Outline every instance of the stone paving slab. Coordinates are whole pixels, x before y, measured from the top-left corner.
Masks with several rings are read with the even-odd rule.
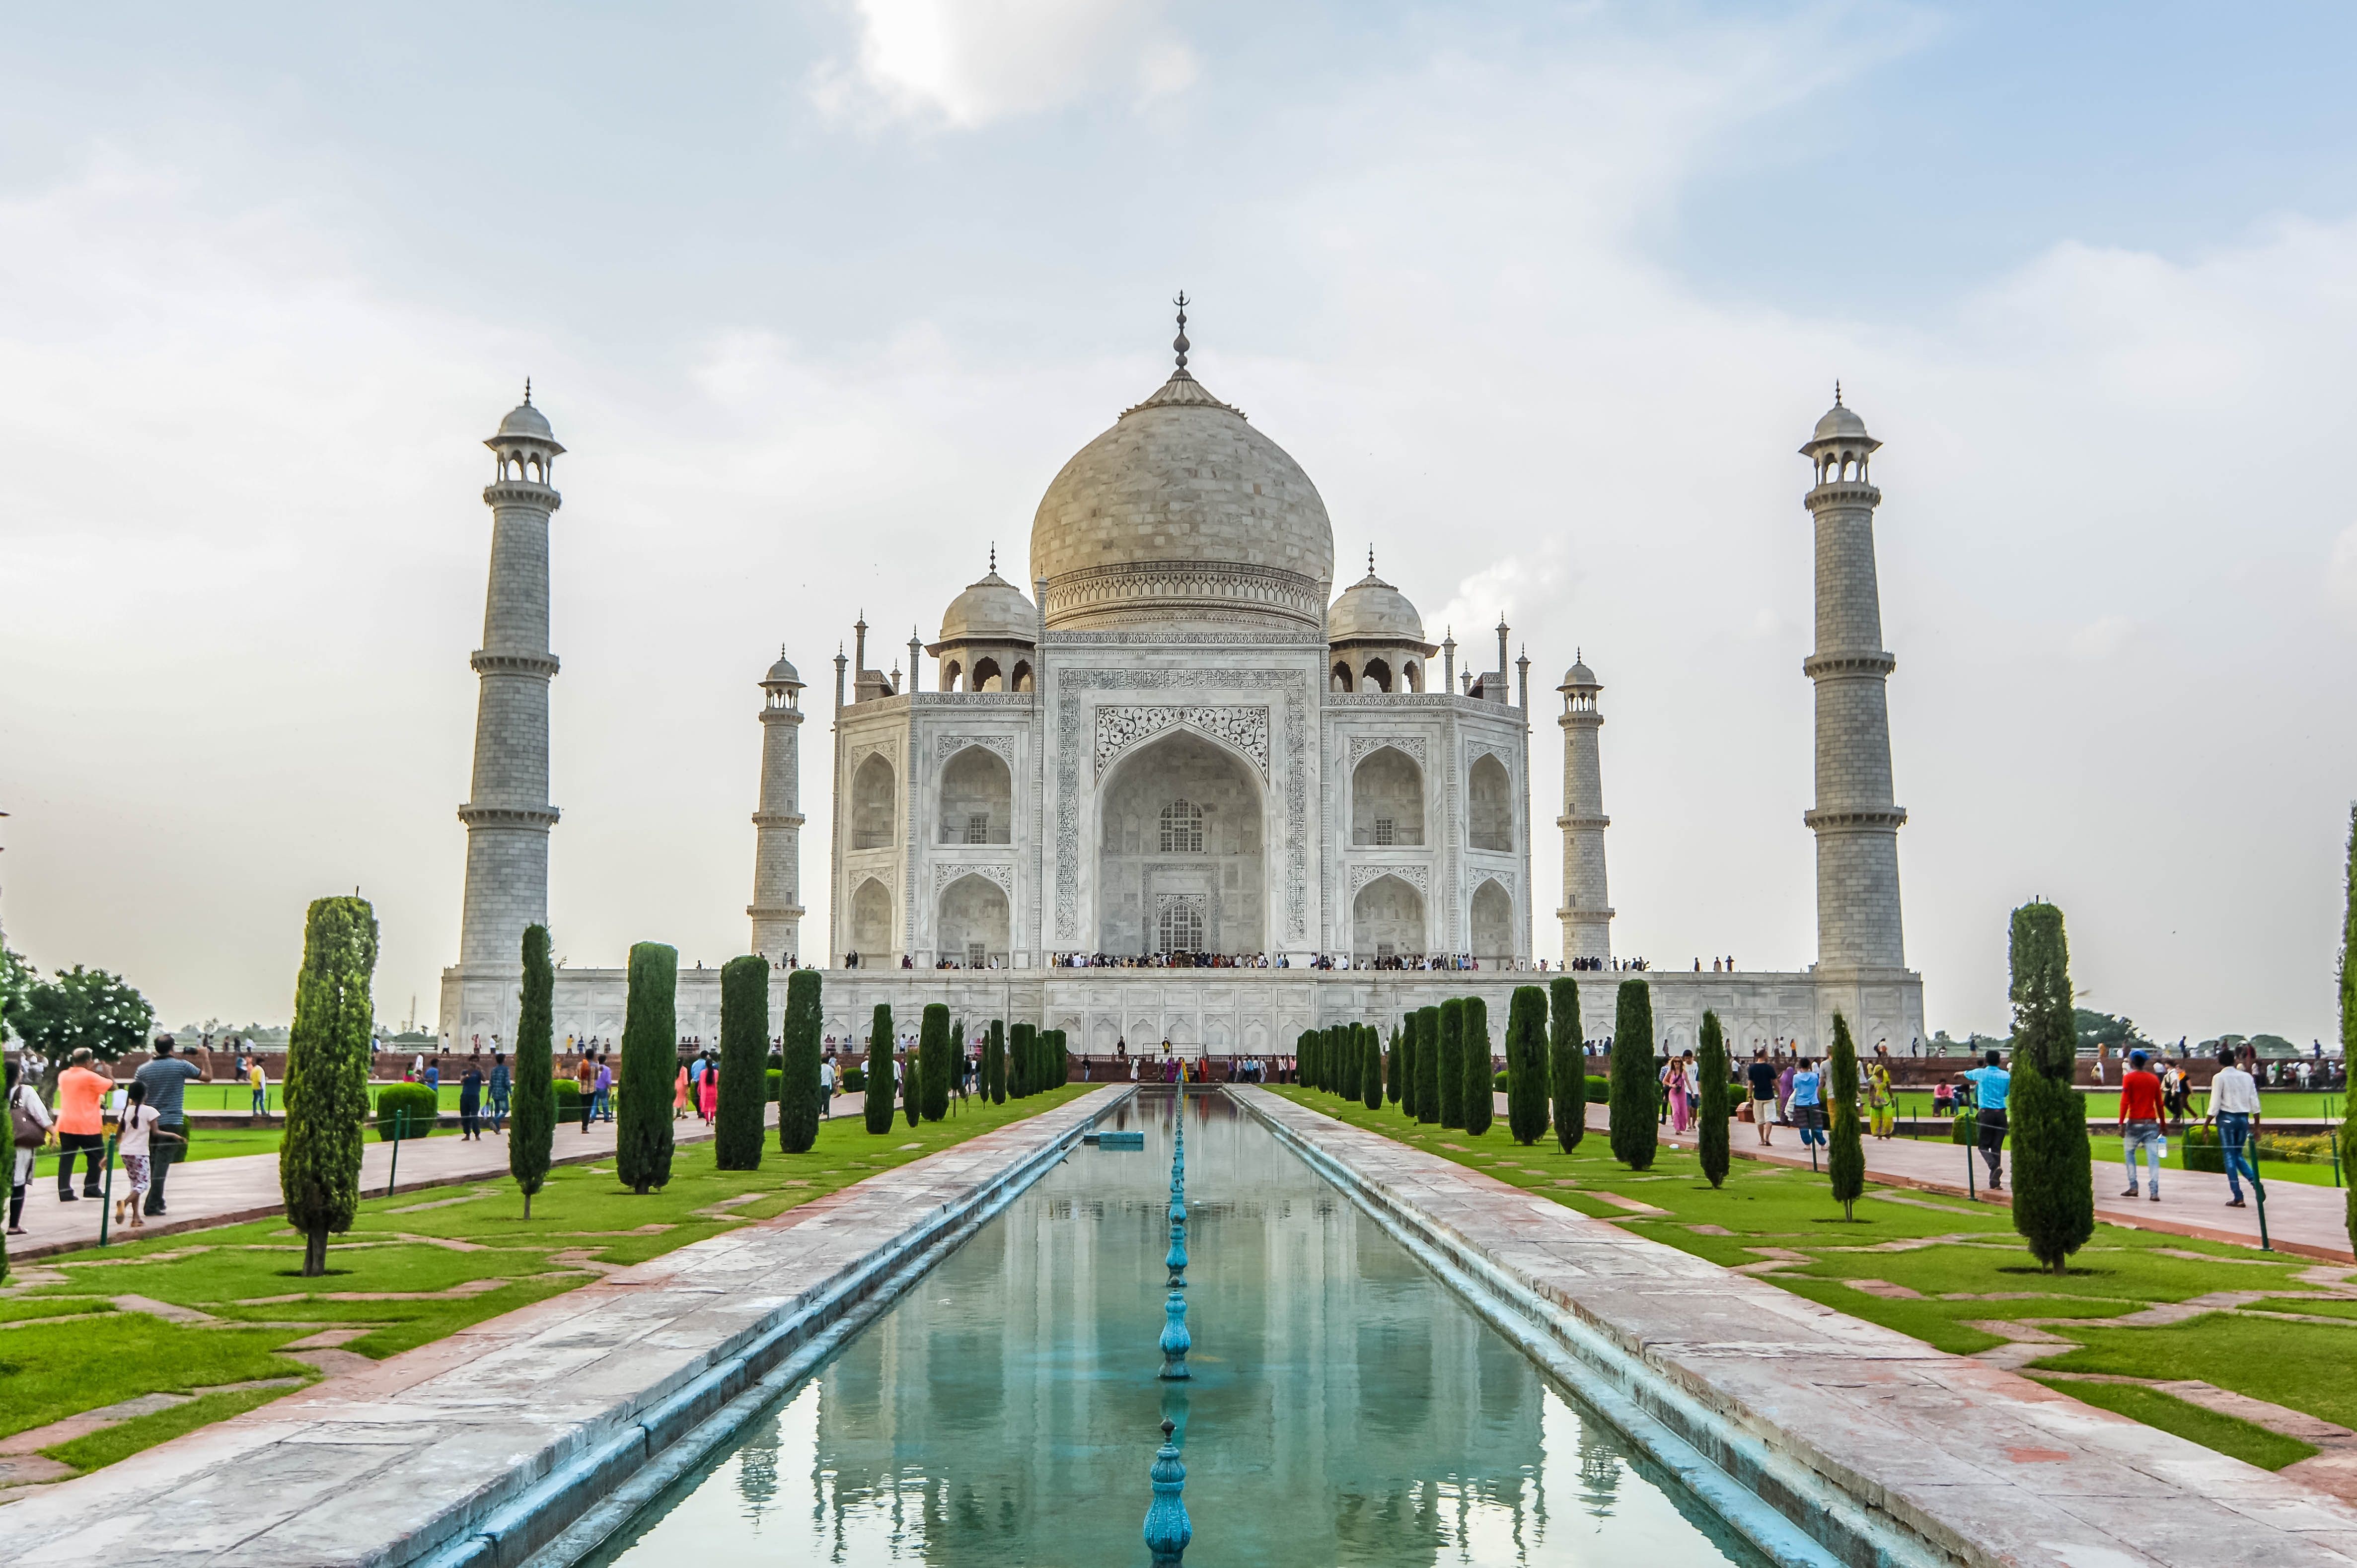
[[[1621,1397],[1634,1400],[1688,1443],[1739,1474],[1763,1451],[1777,1462],[1749,1479],[1805,1529],[1825,1486],[1916,1538],[1925,1560],[2023,1568],[2351,1568],[2357,1563],[2357,1508],[1987,1364],[1948,1354],[1527,1193],[1480,1173],[1249,1087],[1230,1091],[1292,1141],[1338,1167],[1372,1206],[1457,1265],[1480,1265],[1541,1306],[1547,1329]]]
[[[558,1478],[576,1503],[603,1497],[649,1457],[750,1386],[769,1366],[877,1289],[889,1262],[916,1255],[998,1194],[1049,1165],[1131,1089],[1109,1087],[742,1228],[357,1370],[0,1508],[0,1559],[27,1568],[105,1562],[112,1567],[398,1568],[451,1549],[488,1566],[520,1563],[570,1515],[486,1537],[483,1525],[535,1486]]]

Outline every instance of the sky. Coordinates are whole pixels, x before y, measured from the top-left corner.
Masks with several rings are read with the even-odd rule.
[[[1189,291],[1193,371],[1305,466],[1332,515],[1341,587],[1367,548],[1438,632],[1483,650],[1502,614],[1544,692],[1579,650],[1600,676],[1616,951],[1797,969],[1814,957],[1806,463],[1795,453],[1839,381],[1882,446],[1878,538],[1909,953],[1934,1029],[2004,1029],[2007,910],[2036,895],[2064,908],[2081,1000],[2170,1039],[2234,1031],[2330,1037],[2356,744],[2343,694],[2357,649],[2357,516],[2343,473],[2357,347],[2357,12],[2319,5],[1157,4],[1156,0],[852,0],[812,5],[47,7],[0,26],[0,918],[35,964],[118,970],[172,1023],[287,1017],[308,899],[358,886],[381,918],[380,1017],[428,1016],[456,942],[492,459],[481,446],[529,376],[559,438],[551,924],[572,963],[614,963],[639,939],[716,964],[747,943],[762,672],[782,644],[813,684],[803,760],[805,950],[824,947],[827,663],[863,608],[889,664],[998,550],[1021,563],[1037,499],[1062,462],[1168,374],[1170,295]],[[1538,951],[1555,952],[1560,750],[1550,693],[1533,734]]]

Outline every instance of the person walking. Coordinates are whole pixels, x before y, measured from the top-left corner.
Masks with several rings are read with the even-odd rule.
[[[1764,1145],[1771,1144],[1777,1090],[1778,1075],[1775,1067],[1768,1058],[1766,1047],[1757,1047],[1746,1071],[1749,1098],[1749,1108],[1760,1143]]]
[[[2136,1163],[2140,1149],[2147,1162],[2151,1201],[2160,1202],[2160,1165],[2167,1153],[2163,1119],[2165,1114],[2160,1077],[2147,1069],[2148,1055],[2140,1048],[2130,1052],[2121,1081],[2118,1118],[2128,1184],[2122,1197],[2137,1197],[2139,1189]]]
[[[2000,1051],[1991,1047],[1985,1052],[1984,1065],[1964,1074],[1973,1090],[1978,1111],[1978,1147],[1989,1172],[1987,1186],[1991,1191],[2002,1190],[2001,1169],[2003,1143],[2008,1128],[2007,1109],[2010,1074],[2002,1065]]]
[[[152,1111],[161,1135],[149,1144],[148,1158],[151,1179],[145,1191],[145,1214],[151,1218],[166,1214],[165,1188],[169,1167],[186,1150],[188,1141],[184,1105],[185,1088],[189,1081],[206,1077],[206,1071],[177,1055],[175,1038],[167,1033],[156,1040],[153,1058],[136,1070],[133,1083],[144,1089],[144,1101]]]
[[[2215,1122],[2222,1146],[2224,1171],[2230,1185],[2230,1198],[2225,1207],[2246,1208],[2242,1187],[2241,1176],[2248,1175],[2255,1190],[2259,1177],[2247,1155],[2248,1142],[2260,1119],[2260,1101],[2254,1076],[2238,1064],[2231,1049],[2220,1051],[2218,1071],[2211,1082],[2207,1123]]]
[[[1670,1071],[1670,1091],[1672,1102],[1673,1132],[1681,1135],[1687,1132],[1693,1121],[1692,1108],[1695,1089],[1694,1062],[1690,1052],[1672,1061]]]
[[[58,1176],[59,1202],[77,1201],[71,1180],[77,1153],[86,1156],[82,1197],[101,1197],[104,1147],[103,1101],[113,1086],[112,1077],[91,1069],[93,1054],[87,1047],[74,1049],[57,1087],[57,1135],[59,1147]]]
[[[245,1059],[244,1074],[251,1091],[250,1113],[267,1118],[269,1112],[266,1076],[257,1053],[249,1053]]]
[[[819,1067],[819,1091],[822,1119],[832,1121],[832,1101],[836,1091],[838,1077],[833,1058],[831,1054],[822,1058]]]
[[[1809,1058],[1803,1057],[1799,1059],[1792,1077],[1789,1101],[1791,1119],[1800,1127],[1803,1146],[1825,1144],[1827,1121],[1822,1101],[1822,1076]]]
[[[612,1092],[614,1076],[609,1059],[610,1053],[601,1053],[593,1081],[595,1109],[598,1120],[609,1122],[613,1122]]]
[[[511,1099],[511,1080],[510,1071],[500,1052],[495,1049],[487,1087],[491,1109],[492,1132],[501,1134]]]
[[[1791,1114],[1791,1097],[1796,1071],[1793,1058],[1785,1058],[1776,1078],[1776,1110],[1778,1121],[1791,1124],[1793,1119]]]
[[[1889,1068],[1885,1060],[1879,1057],[1870,1064],[1866,1076],[1866,1097],[1872,1134],[1878,1139],[1888,1140],[1895,1132],[1895,1098]]]
[[[596,1105],[597,1065],[594,1053],[585,1051],[574,1072],[581,1119],[581,1131],[585,1135],[589,1133],[595,1115]]]
[[[162,1213],[161,1207],[147,1207],[146,1200],[156,1177],[150,1159],[154,1152],[176,1140],[184,1144],[186,1138],[166,1124],[156,1108],[145,1103],[147,1083],[136,1076],[128,1088],[121,1116],[117,1149],[125,1172],[126,1193],[116,1200],[113,1218],[118,1227],[127,1222],[131,1229],[143,1228],[145,1216]]]
[[[698,1109],[701,1121],[708,1127],[713,1123],[716,1113],[719,1070],[717,1063],[707,1063],[698,1087]]]
[[[462,1141],[479,1141],[481,1134],[479,1121],[481,1096],[485,1077],[479,1058],[471,1057],[460,1082],[459,1112],[461,1119]]]
[[[26,1234],[21,1219],[37,1155],[51,1137],[54,1122],[49,1111],[19,1063],[9,1063],[5,1069],[6,1097],[13,1155],[6,1230],[9,1235]]]
[[[692,1076],[689,1067],[683,1064],[679,1067],[674,1082],[673,1120],[681,1120],[692,1109]]]

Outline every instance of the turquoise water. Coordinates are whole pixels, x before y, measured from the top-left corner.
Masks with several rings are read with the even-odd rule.
[[[1148,1472],[1166,1415],[1180,1424],[1193,1564],[1641,1564],[1643,1568],[1761,1561],[1689,1497],[1661,1486],[1609,1429],[1564,1395],[1394,1240],[1222,1096],[1188,1100],[1190,1383],[1159,1382],[1173,1097],[1163,1092],[1138,1101],[1106,1125],[1144,1127],[1144,1153],[1080,1149],[906,1294],[798,1391],[749,1425],[737,1447],[673,1490],[594,1561],[639,1568],[791,1563],[1143,1564]]]

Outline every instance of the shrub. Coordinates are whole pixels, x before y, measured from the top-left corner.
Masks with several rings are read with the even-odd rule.
[[[1585,1075],[1584,1037],[1580,1017],[1577,982],[1566,974],[1551,980],[1548,989],[1548,1068],[1552,1118],[1560,1149],[1567,1154],[1577,1150],[1586,1132],[1585,1104],[1597,1101],[1595,1089],[1599,1080]]]
[[[1007,1068],[1009,1081],[1007,1092],[1010,1098],[1019,1100],[1028,1097],[1031,1090],[1031,1078],[1034,1066],[1033,1038],[1034,1026],[1019,1022],[1011,1026],[1009,1033]]]
[[[424,1084],[404,1082],[388,1085],[377,1092],[374,1113],[379,1142],[422,1138],[429,1135],[438,1126],[438,1091]]]
[[[866,1085],[865,1069],[856,1064],[841,1068],[838,1076],[839,1091],[845,1093],[864,1092]]]
[[[2043,902],[2024,905],[2013,912],[2011,934],[2012,998],[2015,1006],[2014,1060],[2008,1102],[2014,1160],[2013,1222],[2036,1258],[2053,1273],[2063,1273],[2069,1256],[2091,1238],[2094,1220],[2092,1166],[2083,1103],[2072,1085],[2077,1037],[2063,918],[2060,908]]]
[[[1461,1019],[1461,1047],[1464,1058],[1464,1117],[1468,1135],[1485,1135],[1494,1119],[1493,1062],[1495,1058],[1487,1023],[1485,1000],[1478,995],[1463,998]]]
[[[1363,1053],[1361,1048],[1360,1025],[1347,1024],[1336,1027],[1333,1042],[1336,1058],[1335,1089],[1343,1098],[1355,1101],[1360,1098],[1359,1070]]]
[[[1374,1025],[1362,1026],[1361,1102],[1369,1111],[1381,1111],[1384,1101],[1384,1058],[1380,1033]]]
[[[1003,1103],[1006,1097],[1006,1057],[1003,1020],[992,1019],[988,1029],[983,1064],[983,1092],[993,1104]]]
[[[892,1036],[893,1022],[889,1005],[879,1004],[874,1008],[863,1083],[868,1087],[864,1105],[864,1127],[872,1135],[890,1133],[896,1110],[893,1103]]]
[[[1951,1135],[1952,1143],[1959,1145],[1973,1146],[1977,1144],[1977,1120],[1976,1115],[1959,1112],[1951,1119]]]
[[[1437,1098],[1440,1126],[1462,1130],[1466,1118],[1465,1095],[1466,1083],[1464,1019],[1464,1006],[1462,998],[1450,998],[1438,1005]]]
[[[348,1231],[357,1208],[373,1017],[371,987],[380,936],[371,906],[357,897],[315,899],[307,911],[304,953],[288,1045],[284,1095],[286,1120],[278,1168],[289,1226],[305,1236],[304,1276],[323,1275],[328,1235]],[[437,1114],[433,1091],[428,1091],[425,1127],[430,1132]]]
[[[578,1119],[583,1098],[577,1082],[569,1077],[552,1077],[550,1091],[551,1103],[554,1113],[554,1121],[558,1123],[568,1123]]]
[[[918,1055],[921,1112],[926,1121],[940,1121],[947,1115],[950,1093],[952,1049],[951,1024],[946,1004],[930,1004],[922,1011]]]
[[[509,1135],[509,1165],[522,1197],[524,1219],[529,1219],[532,1199],[544,1186],[550,1165],[558,1103],[553,1087],[553,968],[550,961],[549,933],[544,925],[528,926],[522,940],[523,986],[520,1007],[511,1104],[511,1121]]]
[[[1518,986],[1511,997],[1505,1039],[1506,1070],[1499,1076],[1501,1088],[1508,1097],[1509,1133],[1517,1144],[1530,1145],[1547,1130],[1549,1071],[1546,1037],[1547,995],[1538,985]]]
[[[814,1144],[819,1122],[823,1019],[822,975],[817,970],[798,968],[790,973],[780,1054],[779,1136],[781,1154],[806,1153]],[[845,1093],[856,1087],[848,1081],[857,1070],[842,1074]]]
[[[720,1064],[715,1125],[715,1169],[735,1171],[759,1169],[763,1153],[768,1027],[770,965],[764,955],[744,955],[729,961],[721,970]]]
[[[678,966],[676,950],[661,942],[635,943],[630,952],[617,1120],[616,1172],[619,1180],[640,1196],[668,1184],[674,1138],[673,1121],[673,1086],[678,1068],[675,993]]]
[[[1658,1145],[1658,1090],[1652,1053],[1652,1027],[1649,984],[1641,979],[1631,979],[1620,983],[1617,1002],[1616,1024],[1610,1057],[1609,1135],[1613,1156],[1638,1172],[1651,1168]]]
[[[1397,1101],[1403,1114],[1411,1122],[1419,1120],[1420,1090],[1420,1072],[1416,1060],[1422,1032],[1421,1013],[1412,1010],[1405,1015],[1394,1047],[1393,1070],[1398,1085]]]
[[[780,1068],[770,1067],[764,1070],[764,1105],[780,1103],[783,1072]]]
[[[1403,1049],[1404,1038],[1402,1027],[1396,1022],[1392,1028],[1388,1050],[1385,1054],[1383,1077],[1385,1096],[1392,1104],[1401,1103],[1403,1093]]]
[[[1585,1075],[1584,1079],[1586,1099],[1588,1103],[1609,1105],[1611,1079],[1603,1075]]]
[[[903,1053],[900,1063],[900,1088],[902,1105],[909,1127],[914,1128],[920,1123],[923,1091],[923,1074],[919,1045],[911,1044]]]
[[[1417,1024],[1415,1050],[1416,1119],[1420,1124],[1435,1124],[1440,1121],[1442,1067],[1440,1045],[1440,1009],[1437,1006],[1427,1006],[1417,1010],[1412,1020]]]
[[[1703,1173],[1713,1187],[1721,1187],[1728,1170],[1729,1065],[1722,1028],[1714,1011],[1706,1011],[1698,1037],[1699,1111],[1698,1152]],[[1862,1172],[1863,1154],[1859,1156]]]
[[[1864,1191],[1865,1161],[1858,1122],[1859,1077],[1854,1042],[1845,1015],[1835,1013],[1833,1040],[1824,1079],[1824,1095],[1829,1107],[1828,1166],[1832,1196],[1844,1206],[1846,1219],[1854,1219],[1854,1203]],[[1717,1068],[1723,1082],[1725,1069],[1723,1058]]]
[[[2224,1171],[2224,1152],[2222,1140],[2214,1126],[2195,1124],[2187,1126],[2181,1135],[2180,1151],[2184,1168],[2190,1172],[2204,1172],[2222,1175]]]

